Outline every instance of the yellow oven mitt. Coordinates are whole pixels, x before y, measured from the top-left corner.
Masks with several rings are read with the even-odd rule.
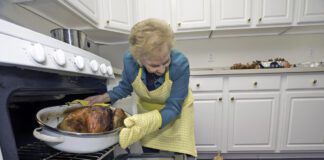
[[[129,117],[124,120],[124,123],[126,127],[122,129],[119,135],[119,141],[121,148],[125,149],[125,148],[144,137],[144,136],[153,132],[157,130],[161,127],[162,123],[162,119],[161,115],[158,110],[154,110],[149,112],[141,114],[137,114],[133,116]]]
[[[71,101],[73,102],[68,102],[67,105],[76,104],[81,104],[83,106],[89,106],[89,101],[77,99],[75,100]],[[104,103],[96,103],[91,106],[94,106],[108,107],[111,105]]]

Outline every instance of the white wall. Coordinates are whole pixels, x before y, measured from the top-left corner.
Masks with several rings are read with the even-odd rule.
[[[114,68],[117,68],[122,69],[123,67],[123,56],[125,52],[128,48],[128,44],[120,44],[118,45],[100,45],[99,48],[99,55],[109,60]]]
[[[185,53],[189,59],[191,68],[218,67],[228,67],[235,63],[244,63],[251,62],[255,60],[266,60],[270,58],[282,57],[292,63],[297,63],[310,60],[310,50],[312,49],[312,58],[317,61],[321,60],[324,61],[324,34],[309,34],[307,35],[293,35],[271,36],[226,38],[199,40],[181,41],[177,42],[176,47],[179,50]]]
[[[292,63],[297,63],[311,60],[310,51],[311,49],[313,59],[317,61],[324,61],[324,34],[301,34],[299,35],[264,36],[250,37],[220,38],[214,39],[187,40],[177,41],[175,48],[186,54],[190,62],[191,68],[220,67],[228,67],[235,63],[244,63],[251,62],[255,60],[267,60],[271,58],[282,57]],[[113,67],[122,68],[122,59],[124,51],[128,49],[127,43],[122,45],[100,46],[99,48],[100,55],[110,60],[111,60]]]

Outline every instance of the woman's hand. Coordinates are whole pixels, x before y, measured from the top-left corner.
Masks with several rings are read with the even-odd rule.
[[[109,97],[108,93],[104,93],[104,94],[92,96],[86,98],[83,100],[89,101],[89,104],[90,106],[96,103],[103,103],[108,102],[110,101],[110,97]]]

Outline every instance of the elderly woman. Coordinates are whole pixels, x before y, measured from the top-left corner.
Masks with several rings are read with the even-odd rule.
[[[139,114],[137,114],[125,119],[124,123],[126,127],[122,129],[119,136],[120,140],[120,147],[125,148],[137,141],[141,140],[142,146],[147,147],[143,150],[160,150],[188,154],[196,157],[197,155],[194,136],[193,105],[194,100],[189,85],[189,64],[187,58],[180,52],[172,49],[174,40],[173,32],[169,25],[163,21],[156,19],[147,19],[134,25],[129,36],[130,49],[125,53],[124,60],[124,67],[121,80],[118,86],[104,94],[86,98],[91,104],[101,102],[109,102],[113,103],[120,99],[129,96],[134,91],[138,96],[137,105]]]

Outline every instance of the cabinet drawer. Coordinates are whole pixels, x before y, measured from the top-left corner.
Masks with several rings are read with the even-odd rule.
[[[262,75],[260,76],[237,76],[229,77],[229,90],[279,90],[280,88],[280,75]]]
[[[320,73],[316,74],[306,74],[300,75],[302,74],[294,75],[288,75],[287,78],[287,89],[305,89],[320,88],[324,88],[324,73]]]
[[[223,78],[221,77],[206,77],[202,76],[200,77],[190,77],[190,86],[193,91],[219,91],[223,89]]]

